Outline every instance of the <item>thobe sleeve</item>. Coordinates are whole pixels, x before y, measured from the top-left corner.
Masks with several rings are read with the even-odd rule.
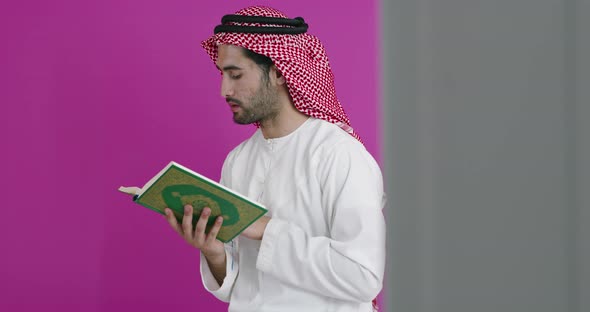
[[[221,286],[218,283],[211,272],[206,259],[201,253],[200,257],[200,270],[203,284],[206,290],[210,292],[221,301],[229,302],[234,283],[238,272],[237,257],[237,253],[233,247],[232,241],[231,243],[225,244],[225,250],[227,259],[226,270],[226,275]]]
[[[379,293],[382,287],[385,259],[385,223],[382,209],[385,203],[382,178],[378,165],[360,144],[347,142],[337,145],[319,160],[317,176],[321,185],[322,208],[318,207],[318,215],[324,208],[329,212],[329,236],[311,236],[297,225],[281,219],[272,218],[268,224],[263,237],[257,261],[257,268],[288,284],[322,295],[344,300],[351,300],[359,302],[369,302]]]
[[[234,283],[239,272],[237,243],[238,237],[233,240],[225,244],[226,262],[226,275],[221,285],[218,284],[211,271],[205,258],[201,253],[200,257],[200,271],[203,284],[206,290],[210,292],[221,301],[229,302]],[[232,152],[226,159],[222,168],[220,184],[231,188],[231,167],[233,163]]]

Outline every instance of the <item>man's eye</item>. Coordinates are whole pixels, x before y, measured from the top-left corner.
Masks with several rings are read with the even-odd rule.
[[[242,75],[240,74],[236,75],[230,75],[230,78],[235,80],[241,78]]]

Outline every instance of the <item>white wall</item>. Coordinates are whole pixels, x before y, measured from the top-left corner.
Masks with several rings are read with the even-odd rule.
[[[590,6],[587,0],[420,0],[413,1],[384,0],[382,4],[384,143],[389,196],[389,280],[387,300],[390,311],[432,311],[575,312],[590,311],[589,239],[590,235],[590,133],[589,54]]]

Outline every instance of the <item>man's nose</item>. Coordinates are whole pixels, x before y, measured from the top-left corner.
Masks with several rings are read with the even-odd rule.
[[[233,88],[229,82],[227,80],[226,82],[225,76],[222,80],[221,85],[221,96],[225,98],[229,97],[233,95]]]

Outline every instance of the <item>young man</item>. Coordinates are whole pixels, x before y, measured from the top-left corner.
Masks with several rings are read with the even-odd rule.
[[[204,209],[194,231],[191,224],[192,206],[185,207],[185,218],[180,225],[168,210],[167,221],[188,243],[201,250],[201,272],[204,286],[219,299],[230,303],[229,311],[372,311],[372,301],[382,288],[385,258],[385,224],[382,212],[384,197],[381,173],[378,166],[349,124],[348,119],[335,95],[332,73],[323,47],[316,37],[306,34],[307,26],[302,18],[289,19],[277,10],[265,7],[249,7],[222,19],[222,25],[215,28],[215,35],[203,42],[203,46],[222,74],[221,92],[233,114],[234,122],[242,124],[256,124],[259,128],[251,137],[231,151],[223,165],[221,183],[265,205],[270,211],[230,243],[225,245],[215,238],[223,220],[220,216],[208,234],[204,229],[211,210]]]

